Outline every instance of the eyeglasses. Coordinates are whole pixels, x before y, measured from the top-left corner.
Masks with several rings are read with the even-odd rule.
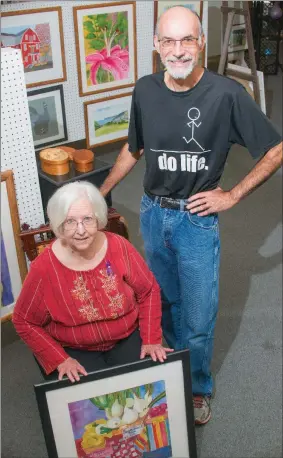
[[[165,38],[158,40],[161,44],[161,46],[165,49],[170,49],[175,47],[176,43],[176,42],[180,42],[181,46],[186,49],[195,48],[199,39],[200,38],[189,36],[187,37],[185,37],[179,40],[177,40],[169,38]]]
[[[97,221],[95,217],[90,216],[86,216],[80,221],[78,221],[72,218],[67,219],[63,224],[63,227],[65,231],[76,231],[79,223],[83,224],[84,228],[86,229],[95,227],[97,225]]]

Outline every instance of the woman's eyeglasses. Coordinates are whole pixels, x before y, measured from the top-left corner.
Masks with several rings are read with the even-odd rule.
[[[77,230],[77,227],[79,223],[84,224],[82,225],[86,228],[84,229],[92,228],[97,225],[97,221],[95,217],[89,216],[87,216],[82,219],[83,220],[78,221],[72,218],[68,218],[63,224],[64,230],[69,231],[73,231]]]

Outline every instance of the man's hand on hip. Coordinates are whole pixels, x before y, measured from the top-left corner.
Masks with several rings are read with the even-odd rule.
[[[217,213],[221,211],[227,210],[233,207],[237,202],[233,198],[230,191],[225,191],[219,187],[211,191],[201,192],[194,195],[187,200],[189,204],[185,207],[193,214],[197,213],[198,216],[206,216],[213,213]]]

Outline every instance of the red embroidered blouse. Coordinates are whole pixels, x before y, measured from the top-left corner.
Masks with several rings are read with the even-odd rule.
[[[56,369],[68,356],[63,347],[68,346],[73,348],[96,351],[106,351],[114,347],[118,341],[128,336],[139,326],[143,344],[160,344],[162,340],[161,331],[161,303],[159,286],[143,259],[133,246],[125,238],[105,231],[108,245],[105,257],[96,268],[86,271],[74,271],[64,266],[57,258],[53,252],[50,245],[32,262],[30,270],[14,309],[13,322],[17,332],[33,352],[47,374]]]

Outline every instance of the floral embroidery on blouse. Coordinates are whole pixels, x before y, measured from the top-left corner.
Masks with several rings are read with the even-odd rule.
[[[87,287],[87,283],[80,275],[75,281],[74,279],[74,284],[75,288],[71,292],[74,297],[79,300],[83,303],[88,302],[78,309],[79,313],[90,322],[101,319],[98,309],[94,307],[91,294]]]
[[[112,319],[117,318],[120,310],[123,310],[124,295],[119,293],[118,290],[117,279],[116,275],[112,270],[109,262],[107,265],[107,269],[101,269],[99,278],[102,284],[102,288],[104,289],[106,295],[110,301],[108,305]],[[110,294],[114,292],[117,292],[114,297]]]

